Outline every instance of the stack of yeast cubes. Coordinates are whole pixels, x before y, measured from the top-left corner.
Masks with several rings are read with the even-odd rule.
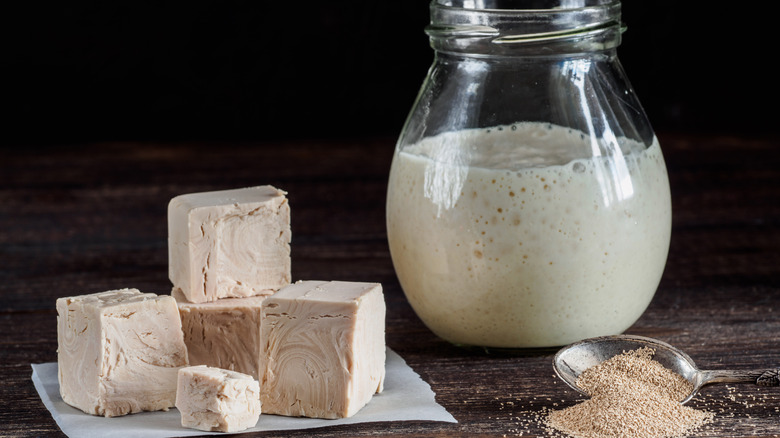
[[[91,414],[111,416],[175,406],[181,411],[183,426],[206,430],[233,432],[254,426],[261,412],[267,414],[329,418],[351,417],[383,389],[385,370],[385,304],[380,283],[325,281],[299,281],[291,284],[290,209],[284,192],[268,185],[241,189],[180,195],[171,200],[168,209],[169,245],[169,277],[174,286],[170,297],[127,290],[58,299],[60,389],[65,401]],[[81,365],[95,362],[95,368]]]

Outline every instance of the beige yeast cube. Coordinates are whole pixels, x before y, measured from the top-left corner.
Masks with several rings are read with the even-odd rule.
[[[178,380],[176,406],[181,413],[181,426],[205,431],[238,432],[255,426],[261,413],[261,403],[259,397],[259,384],[251,375],[201,365],[182,368],[178,373]]]
[[[171,200],[168,207],[169,278],[173,284],[173,290],[181,292],[187,301],[198,303],[214,301],[221,298],[267,295],[290,283],[291,273],[290,246],[291,237],[290,222],[290,211],[285,192],[270,186],[260,186],[247,188],[180,195]]]
[[[145,411],[166,410],[174,405],[178,369],[187,365],[187,353],[182,334],[180,319],[175,300],[169,296],[160,296],[150,293],[142,293],[136,289],[122,289],[92,294],[61,298],[56,301],[58,328],[58,374],[61,396],[65,402],[90,414],[110,417]]]
[[[261,342],[261,304],[266,296],[258,296],[243,298],[227,298],[207,303],[191,303],[184,301],[182,296],[177,292],[172,295],[176,298],[181,317],[184,340],[187,346],[190,365],[203,365],[230,370],[250,375],[254,378],[258,378],[258,371]]]
[[[385,374],[385,304],[381,286],[377,283],[303,281],[287,286],[264,301],[262,307],[262,337],[265,341],[261,352],[260,379],[262,388],[261,399],[265,413],[323,418],[342,418],[352,416],[371,400],[374,393],[382,392]]]

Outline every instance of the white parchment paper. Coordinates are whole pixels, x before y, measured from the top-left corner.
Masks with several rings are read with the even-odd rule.
[[[303,429],[368,422],[417,420],[456,423],[455,418],[436,402],[434,391],[405,362],[398,354],[388,348],[387,353],[385,386],[383,392],[375,395],[367,405],[351,418],[332,420],[287,417],[274,415],[261,415],[256,426],[243,432]],[[173,408],[168,411],[148,412],[110,418],[92,416],[68,405],[60,397],[56,363],[32,364],[32,380],[43,402],[63,432],[70,437],[91,438],[102,438],[109,435],[114,438],[137,437],[151,438],[176,437],[216,434],[181,427],[179,411]]]

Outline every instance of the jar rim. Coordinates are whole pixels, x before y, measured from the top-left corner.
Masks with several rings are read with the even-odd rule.
[[[621,4],[619,0],[430,0],[431,21],[426,30],[436,51],[475,53],[504,53],[508,50],[517,50],[522,46],[527,51],[539,46],[546,51],[596,50],[616,47],[620,42],[620,35],[625,29],[621,21]],[[519,7],[510,10],[509,6]]]
[[[534,14],[554,12],[558,13],[563,12],[570,12],[587,9],[608,7],[617,5],[620,6],[620,0],[508,0],[432,0],[431,7],[448,8],[462,10],[469,10],[487,13],[530,13]],[[513,7],[506,7],[504,5]],[[546,5],[546,7],[540,7]]]

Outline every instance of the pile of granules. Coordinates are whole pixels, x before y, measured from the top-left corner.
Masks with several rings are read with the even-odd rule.
[[[679,438],[713,420],[713,414],[687,407],[679,403],[692,389],[692,385],[681,376],[664,367],[659,362],[652,360],[655,350],[645,347],[618,355],[583,372],[577,380],[577,385],[591,395],[590,399],[564,409],[550,412],[546,419],[547,426],[577,438],[633,437],[638,438]]]

